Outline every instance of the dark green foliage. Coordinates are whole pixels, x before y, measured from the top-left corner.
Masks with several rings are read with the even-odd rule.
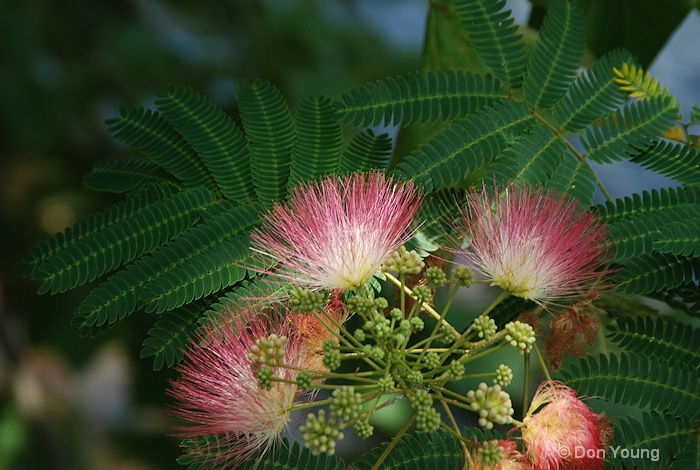
[[[676,322],[645,316],[641,316],[634,318],[622,317],[616,318],[616,324],[607,327],[607,336],[622,348],[638,354],[648,356],[653,355],[673,363],[685,364],[696,368],[700,367],[700,351],[697,347],[700,343],[700,330]]]
[[[576,159],[574,155],[570,153],[565,144],[549,129],[543,126],[538,126],[526,138],[519,140],[505,150],[500,158],[492,165],[491,169],[502,183],[512,180],[525,181],[533,185],[543,184],[551,180],[555,173],[563,164],[565,159]]]
[[[697,454],[697,429],[693,429],[692,420],[685,416],[670,416],[657,412],[643,413],[641,421],[632,417],[620,419],[615,425],[615,431],[611,449],[607,452],[606,457],[615,469],[658,469],[663,462],[665,468],[681,468],[692,470],[697,468],[695,458]],[[620,449],[629,449],[628,458],[621,458]],[[613,449],[617,449],[619,455],[615,456]],[[652,450],[659,453],[651,454]]]
[[[207,172],[215,180],[219,192],[232,201],[243,203],[252,201],[255,194],[251,180],[251,171],[245,138],[230,118],[210,101],[186,86],[169,86],[167,94],[159,97],[155,102],[159,111],[176,132],[188,142],[206,167]]]
[[[331,99],[320,97],[306,99],[300,103],[296,113],[297,139],[294,146],[289,187],[295,186],[304,180],[313,179],[329,175],[337,170],[341,155],[342,137],[342,131],[341,124],[333,119],[335,112]]]
[[[483,76],[461,71],[440,71],[408,74],[370,84],[353,90],[350,94],[344,95],[338,109],[343,117],[343,121],[358,126],[373,126],[397,124],[410,125],[454,120],[479,110],[504,97],[505,91],[498,80],[489,75]]]
[[[577,132],[593,124],[602,116],[616,109],[623,104],[627,96],[613,81],[613,67],[618,67],[622,64],[631,62],[631,55],[626,50],[615,50],[604,56],[589,68],[579,75],[568,90],[568,95],[554,106],[554,116],[561,128],[569,132]]]
[[[24,260],[28,267],[25,275],[33,277],[38,267],[51,256],[73,244],[85,238],[91,237],[99,230],[110,225],[150,203],[160,200],[174,193],[176,189],[169,185],[156,185],[150,187],[145,191],[140,192],[123,202],[119,202],[89,216],[63,231],[58,233],[51,237],[41,241],[30,249]]]
[[[50,256],[39,266],[34,274],[34,278],[44,280],[39,291],[55,293],[63,292],[92,280],[99,276],[135,259],[151,251],[156,247],[179,235],[196,222],[198,218],[198,211],[215,202],[214,195],[204,187],[178,193],[164,200],[155,202],[117,219],[113,223],[99,227],[95,232],[76,240]]]
[[[598,396],[605,397],[619,404],[626,405],[639,406],[680,416],[684,415],[692,419],[700,413],[700,381],[697,368],[682,363],[672,362],[653,356],[643,356],[633,353],[623,352],[619,354],[601,355],[597,358],[590,356],[561,370],[561,374],[565,383],[576,390],[581,395]]]
[[[263,456],[254,456],[245,461],[239,468],[243,470],[343,470],[347,468],[343,460],[336,456],[330,456],[326,454],[312,455],[310,450],[303,447],[297,442],[292,444],[285,438]],[[181,446],[191,452],[177,459],[179,464],[186,465],[188,470],[202,470],[214,468],[222,468],[227,464],[232,464],[225,459],[225,453],[231,443],[222,443],[216,435],[210,435],[182,441]]]
[[[462,468],[464,464],[464,459],[462,447],[459,441],[453,436],[444,431],[437,431],[432,433],[416,432],[416,436],[404,434],[382,464],[382,469],[411,470],[436,469],[453,469]],[[353,465],[360,470],[370,470],[374,464],[382,454],[389,443],[384,443],[381,447],[377,448],[362,456],[360,460]]]
[[[111,119],[107,121],[110,132],[118,139],[143,155],[148,159],[161,166],[185,185],[190,188],[204,186],[216,192],[217,186],[198,156],[181,135],[176,132],[162,117],[159,113],[139,107],[129,109],[121,107],[119,118]]]
[[[493,107],[486,109],[450,126],[404,159],[394,171],[403,178],[414,180],[429,193],[440,189],[453,187],[459,182],[465,179],[474,171],[492,160],[502,152],[511,137],[524,131],[532,122],[532,118],[527,107],[516,102],[504,101]]]
[[[552,176],[548,183],[554,189],[562,194],[568,194],[579,199],[580,202],[585,206],[589,205],[593,202],[597,183],[597,176],[587,161],[584,159],[565,158],[561,163]]]
[[[657,143],[643,152],[633,157],[632,161],[640,164],[644,167],[650,170],[676,180],[685,185],[700,185],[700,154],[697,149],[690,148],[682,144],[664,141],[658,141]]]
[[[581,141],[588,154],[588,158],[599,163],[608,163],[630,158],[653,144],[654,139],[658,139],[662,132],[668,129],[674,120],[678,118],[679,108],[674,105],[672,98],[664,97],[654,97],[649,99],[632,102],[617,110],[601,118],[600,125],[589,126],[586,130],[586,137]]]
[[[581,12],[574,1],[566,2],[553,2],[541,30],[539,38],[535,45],[528,63],[528,68],[523,85],[525,101],[532,107],[536,109],[544,109],[551,108],[564,97],[575,78],[583,56],[585,40],[585,28]]]
[[[368,129],[354,135],[351,141],[343,153],[338,168],[338,173],[348,173],[358,171],[365,171],[373,169],[385,170],[390,159],[392,148],[392,140],[387,133],[376,135],[372,130]]]
[[[290,170],[292,148],[296,138],[296,134],[290,110],[279,91],[267,81],[258,80],[242,84],[237,97],[241,117],[248,142],[248,149],[250,153],[250,164],[255,191],[260,201],[266,203],[285,198]]]
[[[595,206],[603,221],[607,222],[615,244],[614,257],[616,261],[630,260],[639,256],[656,252],[685,256],[694,255],[697,242],[697,220],[700,216],[699,194],[697,189],[679,187],[647,191],[601,205]]]
[[[463,25],[471,44],[485,63],[495,75],[512,88],[520,88],[525,70],[527,53],[522,36],[518,31],[518,27],[514,22],[509,10],[505,10],[506,0],[498,0],[486,2],[475,0],[458,0],[454,2],[456,11]]]
[[[87,188],[99,191],[121,193],[131,193],[145,188],[152,184],[169,182],[176,183],[177,181],[162,168],[159,164],[145,160],[136,158],[125,160],[106,160],[95,164],[93,168],[83,179],[84,184]]]
[[[671,290],[697,278],[700,273],[700,260],[693,258],[679,257],[659,253],[640,256],[628,261],[613,279],[618,285],[620,291],[630,294],[646,294]]]
[[[198,322],[203,311],[207,306],[207,302],[199,301],[185,305],[180,308],[162,314],[148,333],[148,337],[144,340],[140,358],[146,358],[153,357],[153,370],[160,370],[164,366],[171,367],[182,360],[193,330]]]

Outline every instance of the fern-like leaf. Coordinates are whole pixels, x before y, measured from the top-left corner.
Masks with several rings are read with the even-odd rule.
[[[585,22],[576,2],[565,0],[558,0],[551,3],[540,33],[529,60],[527,72],[523,84],[525,101],[532,107],[536,109],[544,109],[551,108],[564,97],[575,78],[583,56],[585,45]]]
[[[607,449],[606,458],[615,469],[643,469],[657,470],[662,462],[665,468],[679,468],[696,469],[697,450],[697,435],[698,429],[694,427],[690,419],[684,416],[667,416],[657,412],[643,413],[641,421],[632,417],[620,419],[615,425],[615,430],[611,447]],[[683,462],[685,454],[690,454],[694,457],[692,461]]]
[[[158,164],[150,161],[133,158],[135,159],[111,160],[106,160],[96,163],[92,169],[83,179],[83,184],[89,189],[105,192],[124,193],[132,193],[153,184],[164,183],[176,183],[177,181]]]
[[[630,294],[647,294],[665,291],[678,287],[697,278],[700,273],[700,259],[680,257],[663,254],[648,254],[633,259],[627,262],[620,271],[613,279],[621,291]]]
[[[459,441],[453,435],[441,430],[431,433],[417,432],[415,436],[406,434],[400,439],[382,464],[381,468],[390,469],[414,470],[433,469],[455,469],[462,468],[464,464],[463,450]],[[354,465],[360,470],[370,470],[389,444],[385,442],[381,447],[376,448],[362,456]]]
[[[536,126],[528,136],[516,142],[505,150],[502,156],[492,165],[491,169],[498,178],[505,181],[518,180],[525,181],[533,185],[542,184],[549,181],[566,158],[575,158],[555,133],[543,126]]]
[[[304,447],[297,442],[291,445],[287,438],[283,438],[279,444],[262,456],[252,456],[238,467],[242,470],[343,470],[347,468],[343,460],[337,456],[324,453],[317,455],[313,455],[310,449]],[[187,470],[202,470],[216,468],[222,468],[233,463],[226,460],[226,456],[231,444],[230,440],[216,435],[211,435],[183,440],[181,446],[188,452],[177,460],[179,464],[188,466]]]
[[[36,269],[50,257],[60,251],[65,249],[83,239],[93,236],[99,230],[104,229],[130,214],[149,204],[163,199],[175,193],[177,188],[169,184],[148,186],[147,190],[141,191],[123,201],[114,204],[98,212],[89,215],[63,231],[43,240],[29,249],[23,261],[28,266],[25,275],[35,278]]]
[[[696,218],[679,221],[660,227],[657,233],[653,234],[653,243],[652,248],[658,252],[671,254],[681,256],[698,256],[700,253],[700,220]]]
[[[384,133],[377,135],[370,128],[354,135],[351,141],[343,152],[339,163],[338,170],[339,173],[349,173],[374,169],[384,170],[388,166],[392,151],[392,139],[388,134]]]
[[[587,128],[585,137],[581,142],[588,153],[587,157],[599,163],[608,163],[628,159],[640,153],[652,144],[678,117],[679,108],[675,106],[672,98],[666,97],[655,97],[651,99],[633,102],[607,115],[600,121],[600,125],[592,125]]]
[[[195,223],[199,217],[199,211],[216,201],[213,193],[204,188],[197,188],[176,194],[166,199],[145,206],[133,213],[119,219],[114,223],[100,228],[89,236],[83,237],[47,258],[34,274],[33,278],[42,280],[39,293],[49,292],[53,294],[74,288],[139,257],[180,234]]]
[[[633,157],[632,161],[640,164],[644,167],[650,170],[673,179],[685,185],[700,185],[700,152],[695,148],[691,148],[685,145],[677,143],[660,141],[643,152]]]
[[[366,85],[353,90],[342,97],[342,103],[338,104],[338,111],[343,122],[357,126],[373,127],[400,123],[404,125],[422,124],[453,120],[472,113],[505,97],[505,91],[498,80],[489,75],[483,76],[468,72],[451,70],[447,71],[415,72]]]
[[[670,306],[696,317],[700,317],[700,289],[696,281],[691,281],[676,288],[653,294],[654,297],[666,303]]]
[[[342,125],[334,119],[335,110],[330,99],[320,97],[302,100],[296,112],[296,122],[297,136],[292,153],[291,168],[289,187],[295,186],[304,180],[322,177],[332,173],[337,170],[341,155],[342,141]]]
[[[403,178],[415,180],[428,193],[453,186],[473,171],[480,168],[502,153],[510,136],[522,132],[532,124],[533,118],[526,106],[516,102],[506,101],[495,107],[486,109],[452,125],[433,138],[420,148],[408,155],[393,171]]]
[[[570,132],[577,132],[591,125],[602,116],[616,109],[623,104],[627,96],[614,82],[613,66],[632,61],[631,55],[625,50],[619,49],[610,52],[601,58],[592,66],[579,75],[569,89],[567,96],[556,104],[553,114],[561,129]]]
[[[565,158],[553,174],[551,179],[547,182],[552,188],[562,194],[568,194],[577,198],[585,206],[590,206],[593,202],[596,189],[596,177],[595,173],[587,161],[583,159]]]
[[[79,326],[83,335],[95,335],[137,310],[144,307],[146,302],[142,297],[147,287],[160,278],[208,250],[220,245],[231,238],[242,233],[247,233],[257,221],[262,207],[258,204],[231,207],[197,225],[172,241],[130,264],[110,277],[89,293],[76,312],[74,323]],[[220,203],[223,207],[228,205]]]
[[[601,354],[597,359],[591,356],[566,366],[560,372],[564,382],[580,394],[605,397],[618,404],[635,406],[639,405],[670,414],[692,418],[700,414],[700,381],[697,368],[692,369],[686,365],[677,362],[671,363],[653,356],[649,357],[624,352],[619,355],[613,354],[608,356]]]
[[[170,86],[166,94],[156,99],[155,103],[159,111],[171,126],[187,141],[200,157],[208,172],[215,181],[220,192],[228,199],[241,203],[249,202],[254,199],[255,194],[251,179],[251,172],[246,138],[230,118],[212,102],[187,86]]]
[[[700,188],[688,187],[678,187],[676,188],[665,188],[646,191],[617,199],[613,202],[609,201],[595,207],[602,221],[608,224],[624,223],[629,220],[636,220],[642,217],[652,219],[650,223],[658,225],[666,223],[670,223],[695,216],[697,208],[700,207]]]
[[[694,327],[663,319],[645,316],[637,317],[621,317],[616,319],[616,326],[607,326],[607,337],[622,348],[637,354],[646,356],[653,355],[673,363],[685,364],[696,369],[700,367],[700,351],[696,348],[700,341],[700,330]]]
[[[496,76],[513,89],[521,86],[526,65],[527,54],[525,43],[511,14],[510,10],[506,10],[506,0],[498,0],[487,2],[476,0],[455,0],[455,9],[470,40],[470,44],[478,52],[480,57]]]
[[[169,368],[181,361],[189,344],[189,339],[202,313],[206,308],[206,302],[193,302],[178,309],[167,312],[160,316],[154,325],[148,332],[148,337],[144,340],[140,355],[141,359],[153,357],[153,371],[161,370],[165,365]]]
[[[187,262],[178,264],[166,273],[153,280],[144,290],[139,299],[145,303],[147,312],[161,313],[181,306],[230,286],[243,279],[248,272],[243,265],[244,259],[250,255],[249,246],[249,237],[245,235],[238,235],[200,252],[193,256],[188,257]]]
[[[189,188],[203,186],[217,192],[217,186],[199,157],[182,136],[175,131],[163,118],[159,113],[136,106],[130,109],[121,107],[119,111],[119,117],[107,121],[109,131],[120,141],[142,154],[150,160],[160,165]]]
[[[290,110],[278,89],[266,81],[257,80],[242,84],[237,96],[240,114],[248,141],[252,177],[256,193],[260,201],[266,204],[272,201],[284,199],[290,174],[291,154],[296,136],[295,129]]]

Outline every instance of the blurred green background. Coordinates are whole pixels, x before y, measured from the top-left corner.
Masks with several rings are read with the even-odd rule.
[[[355,85],[420,68],[426,20],[431,3],[427,0],[175,0],[104,0],[100,1],[0,0],[0,403],[0,469],[82,469],[137,470],[177,468],[178,440],[168,436],[173,420],[168,414],[165,390],[172,371],[151,372],[151,361],[138,359],[141,344],[154,318],[140,312],[99,338],[80,338],[69,320],[89,287],[56,296],[37,296],[38,284],[23,277],[22,259],[28,248],[48,235],[60,231],[86,215],[114,201],[111,196],[89,192],[82,187],[81,178],[96,161],[129,153],[108,135],[103,120],[117,115],[118,106],[134,104],[149,106],[168,83],[185,83],[207,95],[222,108],[233,113],[235,92],[240,81],[261,76],[279,87],[292,105],[309,94],[336,97]],[[649,64],[691,7],[687,1],[662,3],[665,14],[655,12],[658,28],[642,37],[654,40],[637,45]],[[593,31],[595,37],[611,37],[596,47],[606,49],[630,39],[609,36],[617,29],[614,22]],[[589,13],[600,23],[612,16],[601,14],[600,2],[586,1]],[[623,8],[624,2],[605,3],[624,19],[636,16]],[[531,4],[524,0],[510,2],[521,15],[528,12]],[[543,2],[538,1],[529,22],[538,27]],[[442,2],[432,2],[436,12]]]

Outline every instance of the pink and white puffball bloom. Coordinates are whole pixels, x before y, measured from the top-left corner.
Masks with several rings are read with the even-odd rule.
[[[193,342],[183,361],[176,368],[180,375],[179,379],[171,381],[170,395],[177,401],[172,413],[191,424],[177,428],[180,437],[189,440],[184,450],[195,459],[202,458],[205,464],[216,464],[226,468],[234,468],[259,451],[266,452],[279,438],[288,425],[294,404],[302,398],[303,393],[295,383],[273,382],[271,390],[259,389],[257,376],[252,369],[249,354],[256,340],[274,335],[289,338],[284,346],[284,363],[301,368],[307,355],[302,344],[289,334],[290,323],[281,316],[243,310],[221,320],[220,324],[208,326],[204,334]],[[286,368],[277,368],[276,376],[293,381],[297,374]],[[212,434],[216,435],[217,439],[202,439]]]
[[[356,289],[362,286],[375,274],[386,258],[410,238],[413,232],[413,220],[421,200],[413,183],[396,181],[377,171],[340,176],[331,176],[319,181],[302,184],[292,190],[288,202],[275,204],[270,213],[265,216],[262,226],[251,235],[252,249],[266,257],[277,265],[271,275],[313,290],[324,289]]]
[[[601,438],[601,429],[598,417],[590,408],[577,397],[576,391],[557,381],[546,381],[539,386],[521,426],[521,434],[527,448],[526,456],[533,463],[536,470],[556,470],[560,469],[579,470],[602,470],[605,453]]]
[[[511,184],[504,189],[489,191],[484,187],[480,193],[474,192],[469,197],[467,207],[462,210],[462,218],[466,228],[465,238],[469,245],[466,249],[458,250],[471,264],[475,271],[488,281],[515,296],[524,298],[542,305],[564,299],[570,299],[589,294],[589,290],[594,287],[597,280],[606,277],[609,273],[598,270],[608,258],[607,241],[608,231],[595,214],[585,210],[576,200],[545,190]]]

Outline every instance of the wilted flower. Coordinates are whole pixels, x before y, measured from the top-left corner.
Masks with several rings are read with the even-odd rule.
[[[575,390],[555,381],[546,381],[540,385],[521,426],[521,434],[527,448],[526,455],[535,466],[535,470],[555,470],[561,468],[576,470],[597,470],[603,468],[604,450],[601,439],[601,424],[597,415],[577,397]]]
[[[236,467],[257,451],[267,451],[285,429],[290,419],[292,406],[303,393],[295,383],[273,382],[270,390],[264,390],[258,387],[258,380],[251,367],[250,353],[257,340],[275,335],[280,338],[290,337],[284,344],[283,363],[298,367],[302,366],[306,355],[302,344],[289,334],[289,324],[279,315],[261,314],[246,310],[234,313],[230,318],[222,318],[221,324],[210,325],[202,336],[193,343],[184,361],[176,367],[181,376],[172,382],[170,394],[176,399],[175,415],[193,424],[178,428],[181,437],[189,439],[186,451],[194,456],[201,454],[204,459],[216,459],[217,463],[226,462],[223,467]],[[277,368],[276,376],[293,381],[297,374],[285,368]],[[199,437],[217,434],[211,444]]]
[[[381,173],[374,172],[367,174],[354,174],[341,177],[332,176],[320,181],[304,184],[292,190],[288,204],[277,203],[265,218],[262,226],[251,235],[253,250],[265,255],[278,265],[273,275],[311,289],[355,289],[361,287],[374,275],[385,259],[409,238],[412,232],[412,221],[420,202],[414,184],[397,182]]]
[[[596,279],[606,274],[597,270],[606,259],[606,237],[608,232],[595,215],[584,210],[576,201],[554,193],[511,184],[500,193],[497,188],[491,195],[484,187],[480,195],[476,192],[470,197],[467,208],[462,213],[466,229],[466,237],[469,247],[461,253],[472,263],[475,270],[492,283],[512,294],[541,304],[559,299],[574,298],[584,293],[593,286]]]

